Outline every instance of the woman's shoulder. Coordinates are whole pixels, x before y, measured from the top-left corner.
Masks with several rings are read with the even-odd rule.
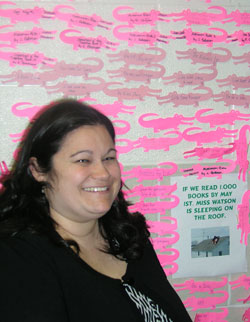
[[[46,236],[41,236],[37,235],[27,232],[23,232],[10,236],[0,237],[0,260],[1,264],[0,267],[0,271],[11,266],[21,267],[28,266],[33,267],[35,266],[40,267],[48,264],[51,265],[53,263],[51,254],[51,244]]]

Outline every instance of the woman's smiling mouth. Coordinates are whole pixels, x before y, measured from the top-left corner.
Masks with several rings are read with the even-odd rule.
[[[108,187],[88,187],[90,188],[85,188],[82,190],[89,192],[100,192],[107,191],[108,189]]]

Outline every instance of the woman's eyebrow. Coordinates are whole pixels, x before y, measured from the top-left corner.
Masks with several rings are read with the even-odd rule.
[[[84,153],[92,154],[94,153],[90,150],[81,150],[79,151],[78,151],[74,153],[71,155],[69,156],[72,157],[73,157],[77,155],[77,154]]]

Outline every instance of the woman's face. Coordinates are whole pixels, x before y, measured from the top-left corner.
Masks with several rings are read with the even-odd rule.
[[[82,223],[97,219],[104,215],[110,208],[119,191],[121,183],[121,179],[120,168],[116,156],[116,152],[114,144],[110,135],[104,126],[99,125],[93,126],[83,126],[69,133],[64,140],[59,151],[52,157],[52,175],[46,175],[45,179],[53,187],[46,189],[46,194],[50,207],[51,215],[60,225],[60,220]]]

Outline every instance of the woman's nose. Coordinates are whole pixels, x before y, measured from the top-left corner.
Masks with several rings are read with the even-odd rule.
[[[100,162],[93,164],[92,173],[92,177],[98,179],[105,179],[109,177],[109,175],[110,175],[108,170],[103,163],[104,162]]]

